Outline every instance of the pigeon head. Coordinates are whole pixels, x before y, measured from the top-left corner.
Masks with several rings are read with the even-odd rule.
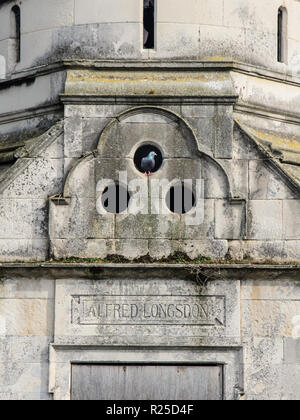
[[[152,159],[157,156],[157,153],[153,151],[151,151],[148,156],[148,157]]]

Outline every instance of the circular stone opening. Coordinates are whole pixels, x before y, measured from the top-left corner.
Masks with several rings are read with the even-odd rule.
[[[153,173],[159,170],[162,164],[163,160],[162,153],[159,148],[151,144],[147,144],[139,147],[135,153],[134,158],[134,163],[136,168],[142,173],[149,172]],[[156,154],[152,156],[148,156],[152,152]]]
[[[104,189],[101,200],[103,206],[106,211],[110,213],[117,214],[124,212],[128,208],[130,199],[130,194],[126,188],[117,184],[116,185],[112,184]]]
[[[189,212],[194,206],[195,208],[196,200],[195,195],[192,190],[188,188],[182,183],[171,187],[167,194],[166,198],[166,202],[167,206],[172,213],[181,214],[185,214]]]

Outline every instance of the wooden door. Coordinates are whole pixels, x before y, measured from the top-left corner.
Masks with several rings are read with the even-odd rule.
[[[95,365],[91,364],[74,364],[72,367],[72,381],[71,398],[74,400],[158,400],[162,401],[175,400],[218,400],[222,399],[223,393],[223,370],[222,366],[187,365],[157,365],[129,364],[125,365],[115,364],[99,364]]]

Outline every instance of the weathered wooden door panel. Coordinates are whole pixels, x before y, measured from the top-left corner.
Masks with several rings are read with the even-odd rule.
[[[111,364],[99,365],[86,365],[74,364],[72,367],[72,383],[71,396],[73,400],[218,400],[222,399],[223,391],[223,370],[221,366],[203,366],[187,365],[183,366],[165,365],[115,365]]]

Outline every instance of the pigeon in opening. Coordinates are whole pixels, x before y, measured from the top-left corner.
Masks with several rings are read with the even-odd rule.
[[[145,171],[145,175],[149,175],[150,176],[152,171],[155,167],[156,161],[155,163],[155,158],[157,155],[157,153],[153,151],[151,151],[146,157],[142,158],[141,164],[141,168]]]

